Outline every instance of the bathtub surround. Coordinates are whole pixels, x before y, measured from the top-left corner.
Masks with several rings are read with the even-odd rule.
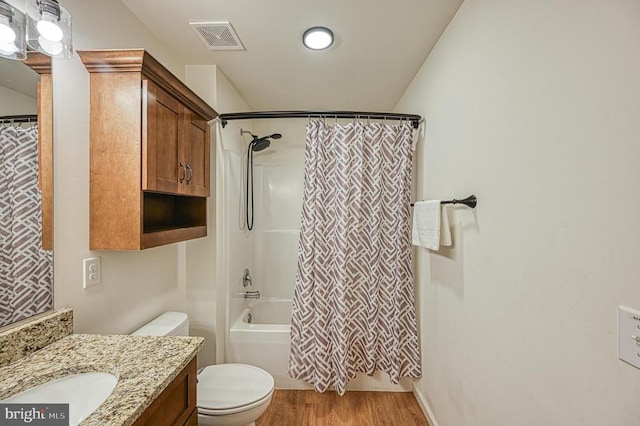
[[[25,319],[53,308],[53,252],[42,248],[43,235],[42,216],[42,196],[40,188],[38,168],[38,129],[36,124],[26,127],[0,123],[0,327]]]
[[[398,383],[401,377],[421,377],[413,293],[413,280],[410,237],[410,197],[412,154],[412,127],[407,123],[396,125],[353,123],[331,126],[315,119],[307,125],[303,209],[291,330],[290,376],[313,384],[316,391],[322,392],[333,386],[340,395],[345,393],[347,384],[360,371],[372,376],[378,370],[388,373],[392,383]]]

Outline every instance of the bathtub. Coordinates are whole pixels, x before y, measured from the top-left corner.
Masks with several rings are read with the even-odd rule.
[[[268,298],[264,298],[252,302],[231,324],[228,345],[228,357],[227,362],[243,363],[257,366],[267,371],[274,377],[276,388],[297,389],[307,389],[311,387],[299,381],[289,378],[287,374],[290,345],[290,322],[292,310],[292,300],[288,299]]]
[[[257,366],[269,372],[274,377],[276,389],[313,389],[313,386],[301,381],[290,378],[287,374],[290,346],[290,320],[292,312],[292,299],[263,298],[252,302],[231,324],[228,345],[227,362],[243,363]],[[386,373],[376,372],[374,376],[360,374],[348,384],[347,390],[392,391],[409,392],[412,388],[411,379],[402,378],[399,385],[391,384]]]

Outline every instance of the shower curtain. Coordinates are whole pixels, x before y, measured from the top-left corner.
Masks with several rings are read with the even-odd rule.
[[[0,326],[15,322],[53,308],[53,251],[42,250],[42,224],[41,193],[38,187],[38,135],[36,126],[25,128],[8,125],[0,125]]]
[[[388,373],[392,383],[397,384],[401,377],[420,377],[421,373],[413,290],[412,253],[410,242],[410,193],[412,158],[412,130],[409,123],[394,125],[354,123],[331,126],[322,121],[311,121],[307,127],[303,203],[294,304],[291,326],[291,349],[288,373],[291,377],[311,383],[316,391],[322,392],[333,386],[340,395],[345,394],[347,384],[359,371],[371,375],[378,370]]]

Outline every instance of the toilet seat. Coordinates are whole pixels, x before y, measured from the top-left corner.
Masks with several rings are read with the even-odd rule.
[[[219,364],[206,367],[197,377],[197,402],[199,414],[208,415],[227,415],[248,410],[263,403],[272,396],[274,385],[274,379],[269,373],[257,367],[243,364]]]

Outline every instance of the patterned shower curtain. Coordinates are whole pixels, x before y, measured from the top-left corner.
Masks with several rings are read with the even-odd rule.
[[[321,121],[311,121],[307,127],[305,158],[304,195],[298,259],[298,266],[291,329],[291,349],[288,374],[293,378],[310,382],[319,393],[333,386],[340,395],[345,393],[347,384],[359,371],[371,375],[378,370],[388,373],[392,383],[397,384],[401,377],[420,377],[421,373],[413,290],[412,251],[410,240],[410,193],[412,158],[412,130],[409,123],[394,125],[354,123],[330,126]]]
[[[53,307],[53,251],[42,250],[42,226],[41,193],[38,187],[38,150],[37,143],[38,135],[36,126],[25,128],[0,124],[0,326],[15,322],[42,312]]]

